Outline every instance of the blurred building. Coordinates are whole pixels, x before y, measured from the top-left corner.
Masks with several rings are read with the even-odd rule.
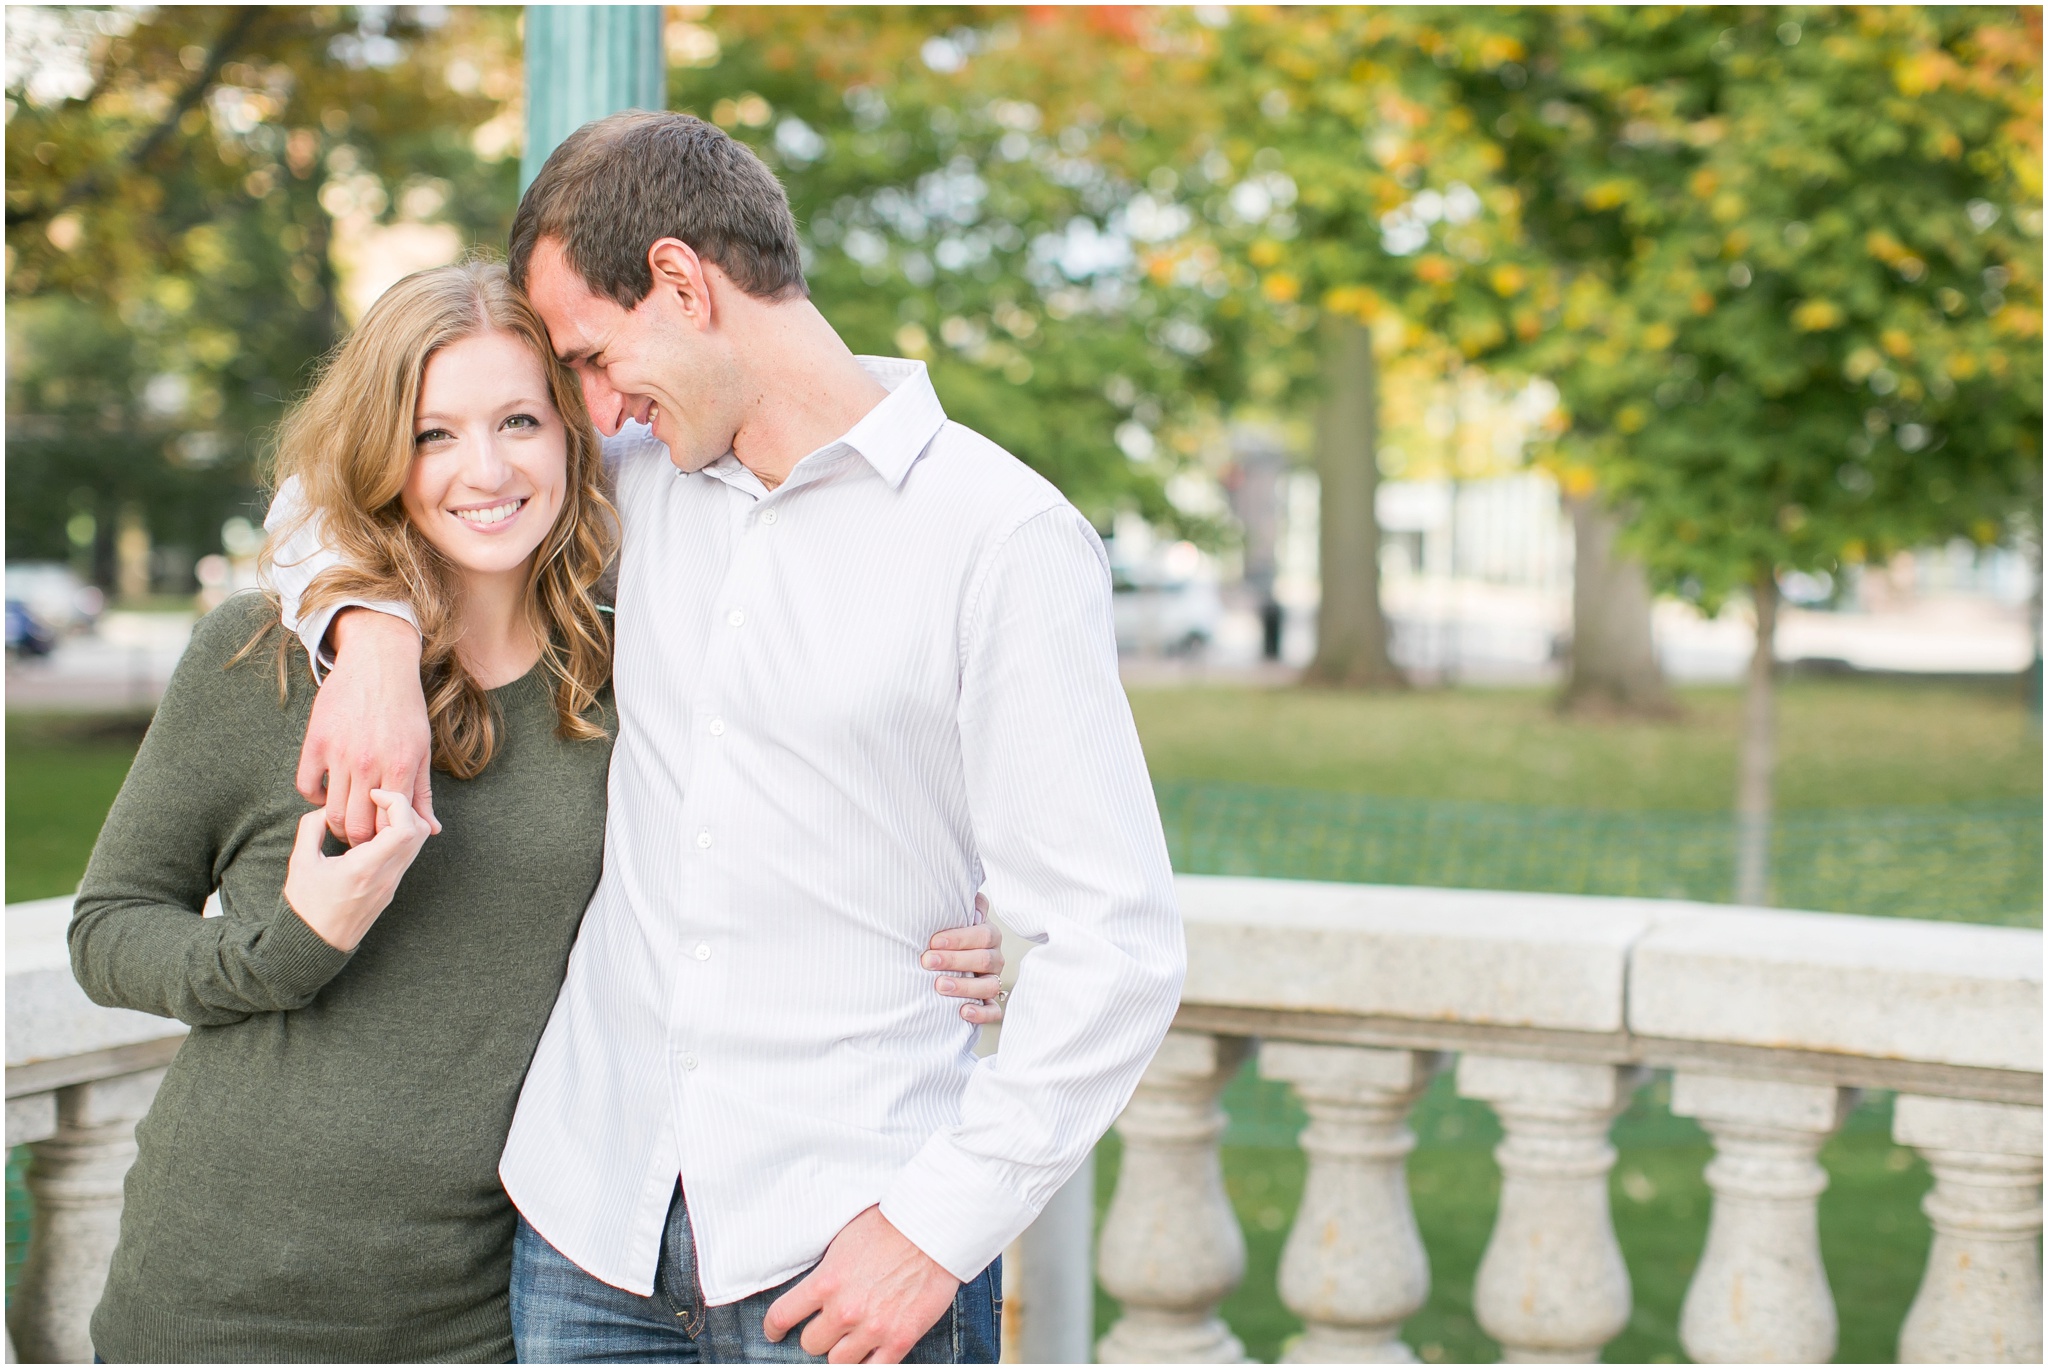
[[[1574,553],[1571,521],[1557,482],[1542,470],[1525,468],[1475,479],[1387,479],[1376,503],[1382,531],[1382,589],[1396,663],[1422,683],[1543,684],[1561,680],[1570,634]],[[1278,434],[1257,429],[1232,433],[1231,462],[1220,484],[1241,531],[1239,545],[1220,557],[1157,535],[1135,515],[1120,519],[1109,545],[1117,568],[1120,646],[1130,656],[1174,656],[1184,665],[1231,672],[1274,661],[1297,668],[1312,658],[1318,600],[1318,485],[1315,473],[1292,465]],[[1850,568],[1841,575],[1787,575],[1778,638],[1779,659],[1805,669],[1884,673],[1996,675],[2026,671],[2035,657],[2038,574],[2024,551],[1960,543],[1899,554],[1886,566]],[[1677,682],[1734,682],[1741,678],[1753,646],[1752,619],[1740,600],[1709,619],[1690,605],[1667,597],[1654,606],[1653,630],[1661,666]]]

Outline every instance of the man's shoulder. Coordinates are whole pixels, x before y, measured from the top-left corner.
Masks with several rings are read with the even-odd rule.
[[[969,515],[974,522],[994,530],[1006,529],[1046,511],[1071,505],[1055,485],[1002,446],[972,428],[947,419],[910,477],[925,483],[933,494]]]
[[[600,436],[602,458],[616,489],[622,490],[651,473],[672,468],[667,446],[653,435],[651,427],[627,421],[616,434]]]

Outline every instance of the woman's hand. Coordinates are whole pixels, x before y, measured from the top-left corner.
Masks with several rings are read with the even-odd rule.
[[[327,815],[323,809],[306,813],[300,821],[283,892],[287,903],[316,934],[335,948],[352,952],[391,900],[402,877],[418,853],[430,830],[403,793],[373,788],[377,830],[375,836],[336,858],[322,854]]]
[[[985,920],[972,925],[942,930],[933,936],[921,963],[925,969],[943,972],[935,986],[940,995],[968,1000],[961,1005],[960,1014],[965,1021],[983,1025],[1001,1023],[1004,1013],[1000,975],[1005,963],[1001,948],[1001,931],[994,923]],[[976,911],[985,915],[989,907],[984,896],[977,894],[975,901]]]

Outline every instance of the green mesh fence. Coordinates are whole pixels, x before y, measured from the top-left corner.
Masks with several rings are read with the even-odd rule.
[[[1162,782],[1155,786],[1174,869],[1184,873],[1730,902],[1735,868],[1736,825],[1730,815],[1627,812],[1385,798],[1357,794],[1218,783]],[[2038,800],[1905,808],[1812,810],[1780,814],[1773,828],[1771,902],[1780,907],[2039,927],[2042,907],[2042,808]]]

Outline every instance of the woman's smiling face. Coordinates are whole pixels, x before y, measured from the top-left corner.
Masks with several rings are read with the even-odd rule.
[[[553,405],[542,364],[526,343],[507,333],[488,330],[443,347],[429,358],[421,383],[414,424],[414,458],[400,499],[409,519],[456,568],[477,576],[523,571],[561,512],[567,484],[567,433]]]

